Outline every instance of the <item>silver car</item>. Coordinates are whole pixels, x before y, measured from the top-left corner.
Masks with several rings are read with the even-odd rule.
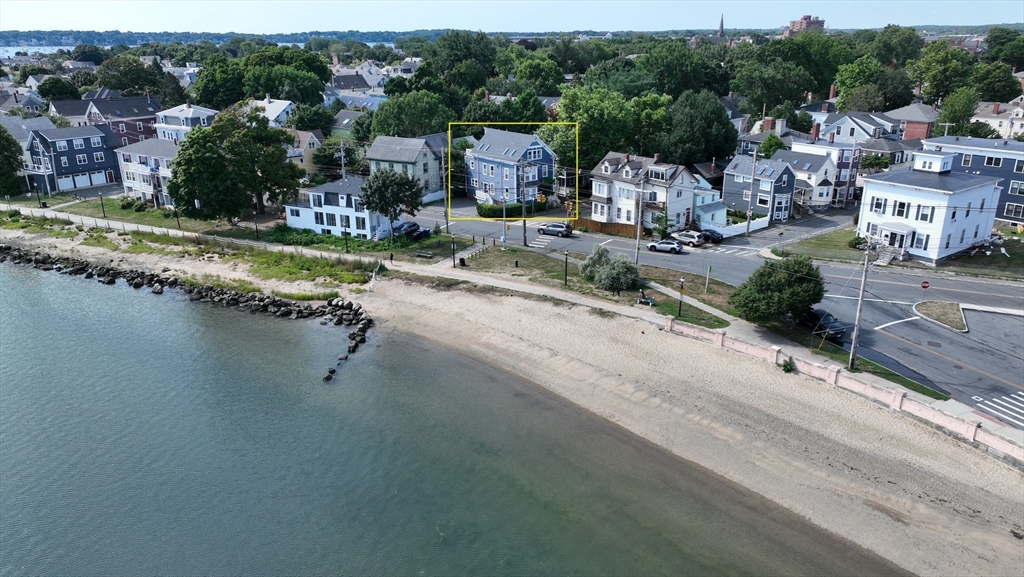
[[[666,239],[656,242],[652,242],[647,245],[648,250],[651,251],[668,252],[672,254],[683,252],[683,245],[678,240],[670,239]]]
[[[704,244],[704,238],[702,233],[688,230],[672,233],[671,236],[677,240],[692,247],[695,247]]]
[[[547,223],[539,225],[538,232],[542,235],[554,235],[558,237],[571,237],[572,233],[572,227],[563,223]]]

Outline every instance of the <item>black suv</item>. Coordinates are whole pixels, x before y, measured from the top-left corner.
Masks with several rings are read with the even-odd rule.
[[[417,232],[421,227],[414,221],[407,221],[409,222],[404,222],[394,227],[393,231],[396,238],[403,235],[407,236],[411,236]]]
[[[802,324],[812,329],[812,334],[819,336],[823,336],[830,339],[839,340],[845,333],[845,327],[831,314],[822,309],[811,309],[799,320]]]

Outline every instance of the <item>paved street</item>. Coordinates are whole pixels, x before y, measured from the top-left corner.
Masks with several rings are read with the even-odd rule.
[[[924,300],[941,300],[1024,311],[1024,287],[1023,283],[954,276],[939,272],[871,266],[862,317],[860,355],[915,380],[942,391],[988,415],[1024,429],[1024,408],[1019,405],[1024,395],[1024,321],[1020,316],[967,311],[968,333],[956,333],[918,316],[912,309],[914,303]],[[727,239],[722,244],[693,248],[676,255],[646,251],[646,240],[641,242],[639,263],[704,275],[711,266],[712,277],[737,286],[765,262],[757,251],[850,224],[852,209],[809,217],[743,237]],[[821,305],[851,328],[844,337],[844,346],[849,349],[862,268],[853,264],[820,263],[828,294]],[[526,221],[526,244],[532,248],[588,254],[599,243],[615,254],[636,255],[636,240],[585,232],[566,239],[540,235],[536,230],[542,221]],[[500,245],[503,231],[501,222],[477,221],[451,221],[452,230]],[[435,221],[444,226],[443,206],[430,206],[415,218],[422,225],[432,227]],[[505,241],[510,246],[524,246],[522,221],[510,221]],[[455,201],[453,214],[472,218],[477,215],[471,203]],[[550,212],[551,221],[564,220],[564,212]],[[927,291],[920,286],[925,279],[931,284]]]

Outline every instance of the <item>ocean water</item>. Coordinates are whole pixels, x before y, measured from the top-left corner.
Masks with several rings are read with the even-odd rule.
[[[320,381],[346,343],[346,331],[305,321],[284,321],[185,300],[174,290],[161,295],[0,263],[0,575],[685,575],[842,575],[893,574],[892,566],[807,524],[758,497],[690,463],[686,463],[539,388],[464,357],[390,330],[372,330],[368,343],[340,367],[335,382]]]

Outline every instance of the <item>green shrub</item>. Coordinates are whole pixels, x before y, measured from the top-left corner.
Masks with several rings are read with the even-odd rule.
[[[320,174],[316,174],[311,178],[309,180],[310,186],[313,187],[320,186],[331,181],[325,176]]]
[[[21,214],[20,210],[15,209],[11,209],[7,211],[6,215],[7,217],[12,219],[16,218],[20,218]]]
[[[148,205],[144,200],[139,200],[134,203],[133,208],[135,212],[144,212],[148,209]]]
[[[848,247],[856,249],[866,243],[866,239],[860,236],[856,236],[848,242]]]
[[[599,288],[610,291],[631,290],[639,284],[639,268],[625,255],[619,254],[611,258],[608,263],[599,269],[595,275],[595,283]]]
[[[510,203],[506,205],[489,204],[482,204],[478,203],[476,206],[478,216],[485,218],[512,218],[521,217],[523,213],[523,207],[521,203]],[[545,210],[545,204],[531,201],[526,206],[526,211],[527,215],[531,215],[537,212]]]
[[[174,217],[175,213],[174,209],[166,206],[161,209],[161,216],[166,219],[170,219],[170,218]]]
[[[781,368],[784,372],[789,373],[796,371],[796,366],[794,361],[791,355],[788,359],[784,360],[781,364]]]
[[[132,197],[126,196],[122,196],[119,201],[119,205],[122,210],[127,210],[131,209],[135,207],[135,201]]]
[[[592,252],[586,259],[580,268],[581,275],[588,280],[593,281],[597,273],[610,262],[610,254],[608,249],[600,244],[593,247]]]

